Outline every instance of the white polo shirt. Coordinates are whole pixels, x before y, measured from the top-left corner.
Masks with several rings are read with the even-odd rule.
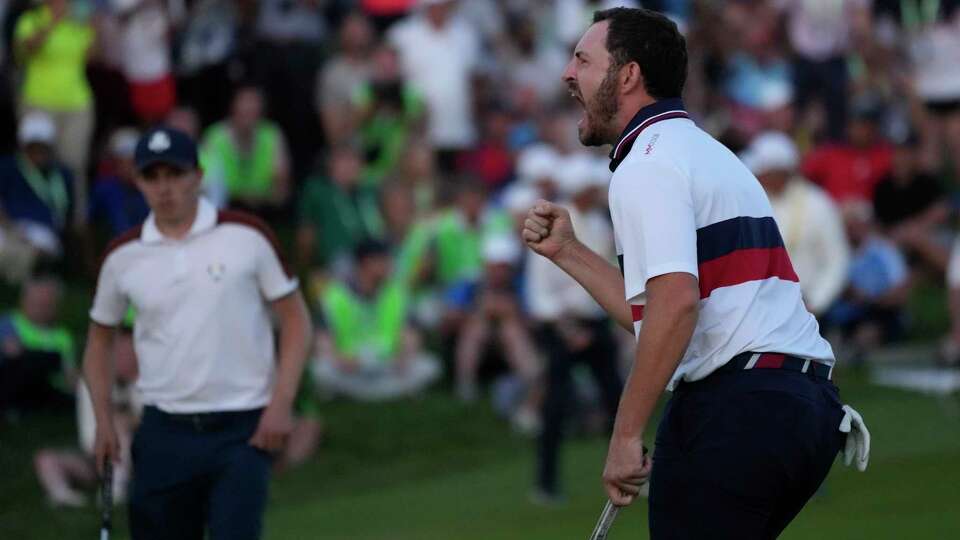
[[[686,272],[698,278],[701,298],[699,318],[689,346],[667,388],[672,390],[678,380],[693,381],[703,379],[741,352],[776,352],[833,364],[834,358],[830,345],[820,336],[818,324],[804,306],[799,283],[783,243],[768,200],[760,184],[734,154],[691,122],[680,99],[660,100],[638,112],[611,153],[612,180],[608,196],[618,254],[624,276],[626,297],[631,306],[637,336],[641,329],[647,280],[666,273]]]
[[[296,291],[299,282],[283,267],[273,234],[260,219],[237,212],[218,212],[207,200],[200,199],[197,216],[188,235],[180,240],[166,239],[158,230],[152,213],[142,226],[123,235],[109,245],[100,273],[90,318],[101,325],[116,326],[122,321],[129,304],[135,308],[134,342],[139,364],[138,388],[145,403],[175,414],[253,409],[265,406],[270,398],[275,368],[274,340],[268,303]]]

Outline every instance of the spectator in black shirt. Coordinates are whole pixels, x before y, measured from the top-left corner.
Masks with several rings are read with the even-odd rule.
[[[922,265],[942,272],[946,267],[948,255],[948,244],[942,241],[938,232],[946,223],[950,212],[944,189],[936,177],[921,167],[919,139],[911,135],[895,149],[891,173],[877,185],[873,201],[876,219],[885,235],[895,241],[908,256],[913,266]]]

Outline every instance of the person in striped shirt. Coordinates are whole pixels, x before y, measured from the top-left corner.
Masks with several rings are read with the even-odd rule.
[[[620,271],[577,240],[567,210],[543,200],[535,204],[524,223],[523,238],[531,250],[550,259],[585,287],[621,326],[636,333],[637,345],[634,364],[621,398],[603,475],[604,488],[612,502],[621,507],[632,503],[649,477],[650,538],[775,539],[821,484],[844,442],[865,468],[869,436],[859,414],[843,404],[831,379],[835,356],[803,302],[800,285],[761,185],[735,155],[695,125],[680,98],[686,77],[687,47],[675,24],[658,13],[641,9],[616,8],[597,12],[562,77],[585,111],[578,125],[580,142],[590,146],[612,144],[609,201]],[[673,392],[657,431],[655,462],[644,452],[643,435],[664,387]]]

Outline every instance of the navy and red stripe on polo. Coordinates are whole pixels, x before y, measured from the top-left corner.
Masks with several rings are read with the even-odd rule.
[[[778,226],[773,217],[736,217],[697,229],[698,278],[701,299],[706,299],[717,289],[765,279],[776,278],[786,281],[799,282],[783,242]],[[643,319],[643,305],[631,305],[634,323]]]

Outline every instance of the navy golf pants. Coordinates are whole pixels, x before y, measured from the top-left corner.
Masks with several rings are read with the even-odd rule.
[[[271,459],[268,454],[247,444],[259,422],[261,410],[183,415],[172,415],[146,406],[141,424],[132,442],[133,478],[130,494],[129,513],[132,540],[202,540],[207,532],[210,540],[254,540],[260,537],[270,475]]]
[[[726,539],[755,540],[776,538],[799,512],[825,479],[845,439],[845,435],[837,430],[843,415],[837,388],[829,381],[809,374],[779,369],[754,369],[747,371],[718,372],[701,381],[681,384],[667,404],[657,434],[649,497],[649,526],[652,540],[721,540]]]

